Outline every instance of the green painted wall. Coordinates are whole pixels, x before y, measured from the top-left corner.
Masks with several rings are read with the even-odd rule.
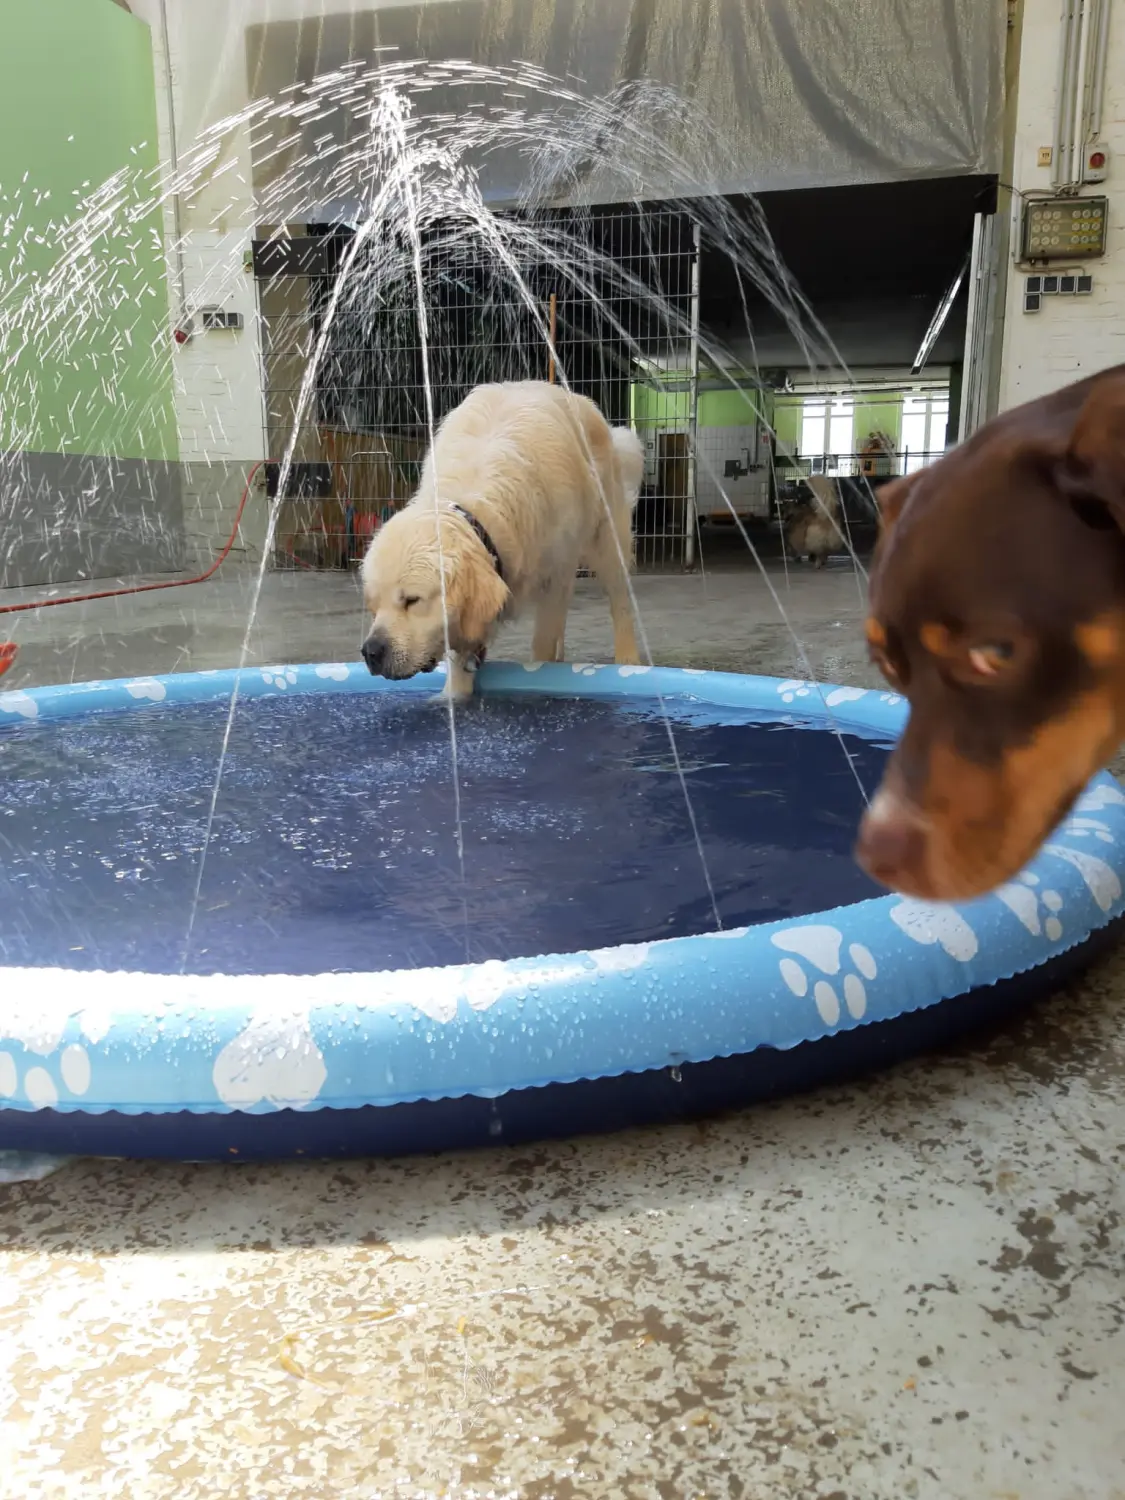
[[[752,425],[760,410],[768,419],[772,403],[772,393],[731,388],[724,390],[706,390],[699,393],[698,421],[700,427],[719,428]],[[638,426],[651,428],[687,426],[690,418],[690,392],[686,389],[664,391],[651,386],[635,385],[632,389],[632,418]]]
[[[860,395],[856,397],[854,439],[856,452],[873,431],[886,432],[896,444],[900,433],[902,401],[901,393],[879,392],[867,397]],[[774,417],[779,450],[797,452],[800,444],[803,397],[777,397]]]
[[[631,417],[636,426],[649,429],[683,427],[689,425],[691,406],[689,389],[662,390],[654,386],[637,384],[631,387]]]
[[[875,399],[857,401],[855,429],[857,450],[874,431],[884,432],[897,444],[900,430],[902,406],[901,395],[889,398],[883,393]]]
[[[699,426],[707,428],[746,426],[754,420],[757,401],[765,419],[772,422],[776,433],[779,453],[798,453],[801,435],[803,397],[735,389],[701,392],[699,400]],[[900,435],[903,391],[883,390],[856,396],[854,439],[856,452],[874,431],[883,431],[897,444]],[[638,427],[657,428],[688,425],[690,406],[689,394],[686,390],[665,392],[648,386],[635,385],[632,389],[632,415]]]
[[[755,390],[729,390],[705,391],[700,393],[698,419],[700,427],[718,428],[751,426],[757,419],[764,404],[768,406],[769,393],[759,393]]]
[[[162,213],[151,203],[158,148],[151,40],[148,26],[108,0],[0,0],[0,380],[0,449],[157,459],[178,457]],[[85,207],[109,177],[125,170],[123,187],[105,206],[97,237],[71,267],[65,264],[76,240],[59,245],[59,229]]]
[[[774,418],[777,451],[780,456],[798,452],[800,439],[802,402],[800,398],[778,396],[775,403]]]

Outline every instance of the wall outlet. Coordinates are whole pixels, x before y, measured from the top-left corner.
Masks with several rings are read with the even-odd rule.
[[[204,307],[200,309],[202,325],[205,331],[234,331],[241,330],[244,326],[244,319],[242,314],[234,311],[227,311],[218,307]]]
[[[1039,147],[1038,152],[1037,163],[1039,167],[1051,167],[1053,158],[1053,147]]]

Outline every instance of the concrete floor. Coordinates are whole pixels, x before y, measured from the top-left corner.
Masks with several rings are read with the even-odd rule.
[[[1125,1436],[1120,1407],[1125,1311],[1125,961],[1116,958],[1012,1027],[852,1086],[696,1125],[439,1159],[225,1168],[78,1161],[42,1181],[0,1188],[0,1495],[6,1500],[256,1500],[266,1496],[361,1500],[728,1500],[1123,1500]],[[64,679],[230,665],[243,645],[250,582],[236,575],[204,587],[0,620],[22,649],[4,688]],[[706,577],[640,577],[636,591],[656,661],[800,674],[800,655],[761,577],[725,568]],[[248,645],[251,661],[333,659],[353,653],[363,626],[353,583],[341,577],[269,576]],[[819,676],[866,684],[855,577],[844,567],[787,578],[772,564],[770,578]],[[600,599],[583,585],[573,615],[570,656],[604,658],[610,638]]]

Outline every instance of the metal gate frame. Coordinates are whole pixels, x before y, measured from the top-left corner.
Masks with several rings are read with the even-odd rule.
[[[696,557],[701,228],[682,208],[624,206],[536,215],[532,235],[513,232],[513,243],[525,247],[518,266],[534,303],[534,312],[496,258],[455,233],[423,246],[434,419],[438,421],[479,382],[508,379],[559,379],[596,401],[611,423],[632,425],[646,445],[646,474],[635,518],[636,558],[641,569],[691,568]],[[420,364],[421,345],[412,270],[409,281],[381,284],[380,303],[341,302],[314,398],[294,448],[297,467],[284,497],[271,564],[278,569],[346,568],[357,563],[374,531],[411,494],[428,438]],[[262,319],[267,452],[275,460],[292,439],[297,397],[347,236],[321,230],[300,238],[257,240],[253,248]],[[683,437],[685,463],[660,462],[663,436]]]

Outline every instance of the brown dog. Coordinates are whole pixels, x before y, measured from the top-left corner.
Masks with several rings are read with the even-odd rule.
[[[841,505],[838,487],[832,479],[825,476],[809,476],[804,482],[812,493],[812,499],[797,507],[786,527],[785,540],[796,558],[810,557],[816,568],[822,569],[833,551],[847,551],[847,542],[839,524]]]
[[[933,465],[885,487],[880,494],[882,525],[871,577],[867,635],[872,658],[910,705],[909,721],[861,827],[856,858],[875,879],[901,893],[932,900],[964,900],[985,893],[1018,873],[1125,737],[1125,365],[1003,414]]]

